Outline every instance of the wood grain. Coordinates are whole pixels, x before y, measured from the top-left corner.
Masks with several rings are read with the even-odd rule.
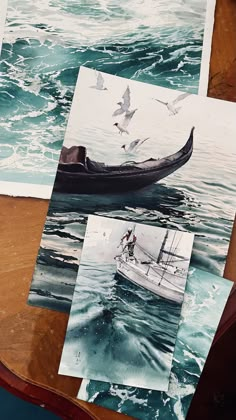
[[[84,418],[81,409],[85,410],[90,413],[91,418],[111,420],[128,419],[128,417],[75,399],[80,383],[80,379],[59,376],[57,372],[68,318],[66,314],[33,307],[26,304],[28,293],[48,206],[48,201],[34,199],[12,198],[1,196],[0,201],[0,223],[1,228],[0,243],[1,247],[0,282],[1,289],[0,298],[0,358],[2,369],[0,369],[1,383],[39,404],[44,403],[46,396],[39,397],[40,388],[49,390],[47,395],[51,394],[51,405],[46,402],[47,407],[55,411],[64,418]],[[217,5],[210,73],[209,96],[236,101],[236,2],[232,0],[218,0]],[[225,272],[225,276],[234,281],[236,280],[236,229],[233,235]],[[199,388],[195,399],[199,406],[203,394]],[[59,407],[55,394],[49,393],[54,390],[62,399]],[[235,303],[235,296],[231,301],[230,310],[234,312]],[[194,404],[195,414],[198,413],[197,403]],[[4,366],[10,370],[12,374],[6,369],[4,375]],[[191,410],[189,419],[193,420],[196,416],[191,418]]]
[[[209,81],[208,96],[231,101],[236,101],[236,0],[217,0],[216,5],[215,21],[212,45],[212,50],[210,66],[210,74]]]

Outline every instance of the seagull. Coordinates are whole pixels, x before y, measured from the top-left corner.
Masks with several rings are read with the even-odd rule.
[[[117,127],[119,131],[119,134],[122,135],[124,133],[129,134],[128,130],[120,124],[116,122],[117,123],[112,124]]]
[[[191,94],[187,92],[181,94],[173,101],[169,102],[165,102],[154,98],[156,101],[166,106],[170,113],[170,115],[175,115],[180,111],[181,107],[176,107],[175,105],[180,101],[184,99]]]
[[[126,153],[129,153],[136,152],[139,147],[146,141],[150,138],[149,137],[142,140],[140,139],[137,139],[131,142],[128,146],[126,145],[121,146],[121,148],[123,148]]]
[[[125,133],[129,134],[127,128],[132,118],[137,110],[138,109],[134,109],[134,110],[126,112],[122,122],[120,123],[116,123],[112,125],[116,126],[119,130],[120,135],[121,134],[125,132]]]
[[[134,115],[137,110],[137,108],[131,111],[126,111],[125,115],[122,122],[122,126],[125,128],[127,128],[127,127]]]
[[[92,86],[90,87],[98,90],[109,90],[105,87],[104,86],[104,79],[101,73],[99,72],[98,71],[97,77],[97,81],[95,86]]]
[[[128,111],[130,106],[130,89],[128,85],[122,97],[123,98],[123,102],[118,102],[117,104],[121,107],[114,111],[113,116],[117,116],[122,114]]]

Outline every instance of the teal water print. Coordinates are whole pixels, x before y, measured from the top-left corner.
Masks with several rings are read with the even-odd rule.
[[[212,341],[229,294],[232,286],[231,282],[200,270],[190,267],[182,310],[180,326],[178,331],[168,393],[122,386],[104,382],[84,380],[79,391],[78,398],[134,417],[140,420],[166,419],[185,420],[193,396],[207,357]]]
[[[75,287],[59,371],[63,375],[97,379],[122,384],[167,391],[173,355],[191,254],[193,239],[192,234],[103,217],[89,216],[78,274]]]
[[[185,90],[197,93],[199,82],[204,32],[207,4],[207,0],[175,0],[170,3],[165,0],[122,0],[118,3],[114,0],[65,1],[61,0],[44,1],[38,0],[9,0],[7,19],[0,66],[1,81],[0,110],[0,181],[35,184],[47,187],[53,185],[59,155],[63,140],[74,89],[80,65],[84,65],[113,74],[174,89]],[[205,35],[206,46],[209,50],[211,34],[208,24],[208,31]],[[23,187],[14,189],[16,194],[26,194],[30,191]],[[207,78],[209,55],[208,51],[204,68]],[[38,188],[32,187],[29,195],[35,196]],[[9,183],[4,191],[10,195],[12,187]],[[214,0],[209,3],[212,16],[214,12]],[[46,188],[44,196],[50,197],[50,188]]]

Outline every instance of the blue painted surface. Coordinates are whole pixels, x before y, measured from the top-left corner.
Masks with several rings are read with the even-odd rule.
[[[0,418],[2,420],[32,420],[30,419],[39,420],[59,420],[60,418],[52,413],[40,407],[30,403],[24,401],[8,392],[2,388],[0,388],[0,403],[1,407]]]

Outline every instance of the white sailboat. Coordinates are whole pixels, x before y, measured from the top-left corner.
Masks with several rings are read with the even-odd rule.
[[[184,293],[187,273],[182,269],[178,268],[178,261],[183,261],[187,258],[176,254],[174,246],[172,246],[170,250],[166,250],[165,247],[168,237],[169,232],[167,231],[158,256],[155,258],[142,248],[137,242],[136,246],[145,258],[146,255],[146,260],[139,258],[129,256],[128,252],[124,248],[121,254],[115,257],[117,264],[117,274],[130,281],[150,291],[159,296],[178,303],[182,302]]]

